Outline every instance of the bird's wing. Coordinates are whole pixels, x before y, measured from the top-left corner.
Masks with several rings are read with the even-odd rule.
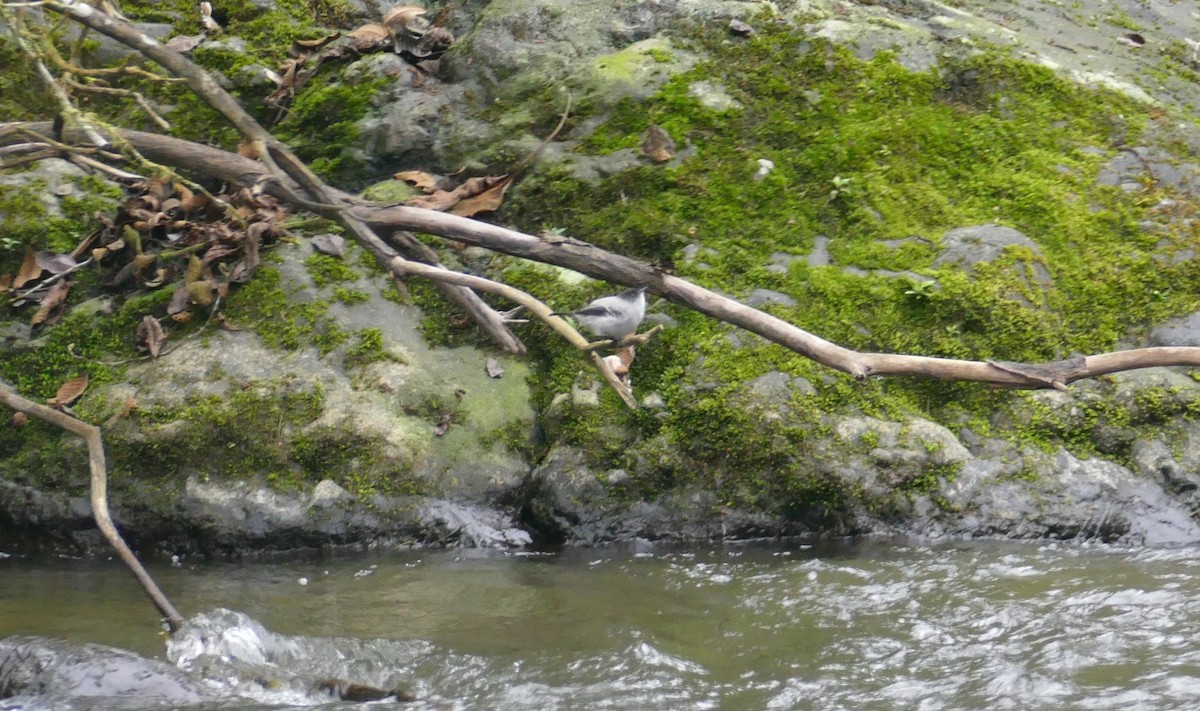
[[[607,303],[602,303],[608,299],[602,299],[594,302],[579,310],[574,312],[575,315],[580,315],[590,317],[596,317],[617,316],[618,312]]]
[[[581,309],[575,312],[575,316],[591,316],[596,317],[613,316],[617,316],[617,312],[602,304],[589,304]]]

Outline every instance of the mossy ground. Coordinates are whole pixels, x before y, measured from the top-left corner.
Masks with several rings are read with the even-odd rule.
[[[712,61],[672,80],[649,102],[627,102],[583,143],[583,153],[598,154],[639,146],[647,127],[656,123],[695,154],[673,167],[646,166],[590,186],[573,179],[568,166],[538,178],[511,201],[504,216],[529,232],[553,227],[616,251],[650,261],[703,285],[740,297],[759,287],[789,294],[797,306],[770,306],[768,310],[824,338],[861,351],[1034,362],[1112,349],[1148,324],[1196,309],[1200,270],[1195,259],[1166,265],[1153,254],[1192,245],[1197,235],[1185,223],[1173,222],[1166,235],[1146,233],[1137,225],[1168,192],[1150,184],[1134,194],[1096,184],[1099,167],[1125,145],[1135,145],[1151,112],[1124,96],[1074,85],[1047,70],[990,50],[928,72],[909,72],[885,52],[865,62],[844,48],[802,38],[783,26],[761,21],[755,38],[731,43],[713,32],[697,39]],[[857,383],[777,346],[743,335],[735,347],[726,327],[705,318],[668,309],[680,323],[639,353],[634,377],[638,392],[661,392],[668,402],[665,416],[628,412],[613,398],[565,427],[584,444],[602,423],[626,423],[649,437],[658,432],[721,472],[712,482],[731,493],[759,488],[755,497],[844,496],[846,491],[821,492],[801,464],[826,412],[858,412],[898,420],[913,415],[988,431],[994,413],[1021,403],[1021,396],[976,385],[900,379]],[[1014,248],[969,276],[958,267],[934,267],[941,236],[952,228],[990,223],[1015,227],[1036,242],[1041,257]],[[745,412],[742,384],[773,369],[804,377],[817,387],[817,395],[796,397],[788,424],[764,422]],[[552,344],[536,347],[543,401],[567,389],[583,363],[570,349]],[[544,273],[533,270],[515,280],[563,307],[585,301],[605,288],[565,289]],[[701,78],[722,85],[744,108],[721,111],[706,110],[688,89]],[[940,286],[932,290],[904,277],[847,273],[843,268],[915,272]],[[808,266],[816,235],[826,235],[834,266]],[[1032,424],[1000,435],[1060,441],[1054,433]],[[635,448],[594,453],[626,465],[644,454]],[[1028,278],[1030,263],[1046,267],[1054,285],[1041,289]],[[774,253],[796,256],[784,271],[767,270]],[[760,158],[774,162],[774,171],[756,179]],[[691,262],[682,256],[689,243],[704,248]]]

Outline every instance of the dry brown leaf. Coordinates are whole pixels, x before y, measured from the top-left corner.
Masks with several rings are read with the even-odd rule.
[[[99,264],[108,254],[110,250],[106,247],[100,247],[92,250],[91,254],[93,261]]]
[[[156,270],[154,276],[143,281],[143,285],[148,288],[154,289],[162,286],[166,280],[169,270],[161,267]]]
[[[171,193],[169,179],[161,174],[155,174],[150,178],[145,188],[147,194],[140,196],[140,199],[146,202],[149,209],[155,210],[160,202]]]
[[[167,337],[160,323],[151,315],[146,315],[137,328],[136,332],[138,344],[146,348],[151,358],[157,358],[160,354]]]
[[[666,131],[657,125],[651,125],[647,130],[647,136],[641,147],[642,154],[646,156],[655,162],[660,163],[668,161],[674,157],[675,147],[674,141]]]
[[[186,287],[180,287],[174,293],[167,307],[167,311],[168,315],[174,316],[179,313],[186,311],[190,303],[188,295],[188,291]]]
[[[501,176],[498,183],[493,184],[484,191],[462,200],[448,210],[450,214],[466,217],[470,217],[482,212],[495,211],[502,205],[505,192],[512,182],[512,177]],[[487,178],[488,182],[496,178]]]
[[[183,325],[191,321],[192,316],[190,311],[185,310],[170,315],[172,320]]]
[[[752,26],[739,19],[731,19],[728,26],[730,31],[735,34],[742,36],[749,37],[754,35],[755,31]]]
[[[452,411],[447,413],[443,414],[434,429],[435,436],[443,436],[448,430],[453,420],[453,415]]]
[[[423,171],[402,171],[395,173],[394,178],[400,180],[411,183],[419,189],[428,194],[434,193],[438,189],[438,185],[442,182],[443,178],[431,174]]]
[[[0,293],[4,293],[8,291],[12,284],[13,279],[12,275],[7,274],[0,276]]]
[[[185,273],[185,284],[190,284],[199,281],[201,277],[203,269],[203,261],[195,255],[191,255]]]
[[[87,389],[89,384],[89,377],[86,373],[66,381],[62,384],[54,397],[49,400],[49,403],[56,408],[60,409],[73,403],[81,397]]]
[[[205,40],[206,36],[203,33],[198,35],[186,36],[182,35],[173,37],[164,44],[165,48],[184,54],[194,49]]]
[[[223,313],[218,313],[217,318],[218,324],[221,330],[236,332],[244,330],[244,329],[228,320]]]
[[[259,152],[253,142],[243,141],[238,144],[236,151],[238,155],[242,157],[256,160],[259,159]]]
[[[191,191],[184,186],[180,186],[180,193],[181,207],[185,213],[192,213],[203,209],[209,204],[209,199],[207,195],[203,193],[196,193]]]
[[[10,420],[11,427],[18,428],[22,427],[28,422],[28,417],[25,412],[17,411],[13,413],[13,414]]]
[[[342,236],[331,233],[327,233],[315,236],[311,240],[312,245],[316,250],[325,254],[340,258],[344,258],[346,244],[345,240]]]
[[[331,42],[341,36],[339,32],[334,33],[315,39],[304,40],[300,39],[294,40],[294,45],[306,49],[317,49]]]
[[[42,301],[39,309],[31,320],[31,326],[35,327],[42,324],[49,325],[53,324],[61,317],[70,285],[66,280],[60,280],[53,284]]]
[[[40,277],[42,271],[41,267],[37,264],[36,253],[31,248],[27,248],[25,257],[13,284],[13,289],[20,289],[28,282]]]
[[[140,274],[148,266],[156,261],[157,256],[153,254],[137,254],[131,262],[136,273]]]
[[[215,285],[212,280],[202,280],[189,283],[185,286],[190,301],[195,304],[204,306],[211,305],[214,300],[214,289]]]
[[[139,409],[140,406],[138,400],[132,396],[128,396],[121,410],[118,414],[118,418],[124,418],[129,416],[133,412]]]
[[[104,232],[103,226],[93,230],[81,240],[69,254],[71,258],[77,261],[92,248],[92,246]]]
[[[395,28],[402,28],[410,30],[422,30],[428,25],[428,21],[419,17],[427,13],[427,10],[418,6],[405,5],[392,7],[383,14],[382,22],[385,26]]]
[[[392,42],[392,34],[388,28],[378,23],[369,23],[358,28],[346,35],[353,47],[363,50],[389,44]]]

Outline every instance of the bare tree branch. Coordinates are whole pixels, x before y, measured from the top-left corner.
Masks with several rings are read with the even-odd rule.
[[[861,379],[871,376],[911,376],[953,381],[972,381],[1017,388],[1042,389],[1118,371],[1161,366],[1200,366],[1200,347],[1155,347],[1078,357],[1049,364],[1025,365],[991,361],[972,361],[897,354],[857,352],[826,341],[781,319],[658,270],[652,265],[609,252],[581,240],[553,235],[533,236],[487,223],[415,207],[374,205],[333,190],[330,195],[336,203],[354,206],[354,212],[380,232],[404,230],[433,234],[515,256],[572,269],[592,277],[631,287],[649,285],[652,291],[673,302],[745,329],[832,368]],[[121,134],[152,160],[248,186],[262,181],[266,170],[261,164],[231,153],[170,137],[127,130]],[[0,145],[22,142],[16,129],[27,128],[40,132],[49,131],[49,123],[0,124]],[[280,186],[268,184],[267,190],[285,200],[287,196]],[[291,185],[293,195],[299,186]]]
[[[18,411],[45,421],[83,438],[88,448],[91,477],[90,498],[94,518],[102,533],[137,579],[165,620],[170,631],[174,633],[183,623],[183,619],[151,577],[117,531],[108,508],[107,495],[107,471],[102,437],[100,429],[57,410],[34,402],[21,397],[5,383],[0,383],[0,403]]]

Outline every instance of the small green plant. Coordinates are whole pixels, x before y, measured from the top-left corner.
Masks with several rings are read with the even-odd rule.
[[[834,175],[830,181],[833,187],[829,194],[829,200],[835,200],[842,196],[850,196],[852,189],[853,178],[838,175]]]
[[[909,288],[904,291],[905,296],[911,297],[916,300],[926,300],[932,297],[935,291],[937,285],[936,281],[931,280],[923,282],[911,281]],[[957,331],[957,326],[956,324],[953,331]],[[946,331],[952,332],[948,326]]]

